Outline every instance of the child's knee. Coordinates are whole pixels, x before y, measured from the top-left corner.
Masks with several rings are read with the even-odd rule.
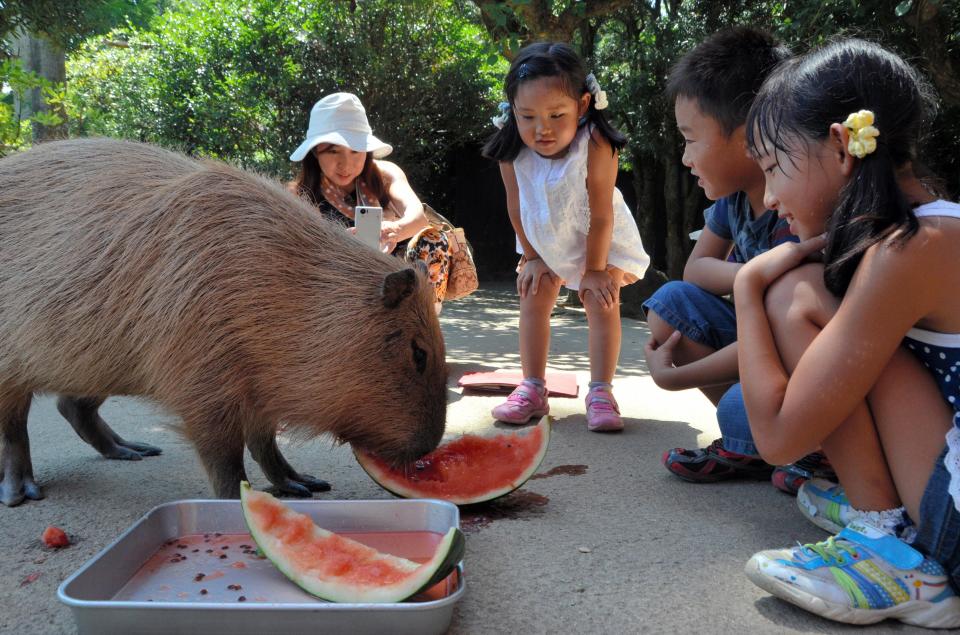
[[[619,317],[619,293],[614,293],[612,300],[609,304],[604,304],[599,297],[591,291],[584,294],[582,300],[585,309],[589,318],[607,318],[615,315]]]
[[[837,307],[836,298],[826,289],[823,279],[823,265],[818,263],[810,263],[789,271],[776,281],[768,288],[764,302],[765,310],[773,328],[792,325],[799,321],[813,321],[822,326],[831,318]]]
[[[649,309],[647,313],[647,324],[650,331],[651,335],[656,342],[661,343],[665,341],[676,329],[662,318],[657,313],[654,309]]]

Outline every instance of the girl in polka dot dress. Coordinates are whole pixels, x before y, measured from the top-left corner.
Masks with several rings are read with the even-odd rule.
[[[747,576],[758,586],[780,598],[834,620],[863,624],[890,618],[925,627],[960,628],[960,376],[960,205],[944,201],[913,169],[921,125],[932,104],[926,84],[917,72],[896,55],[868,42],[846,39],[786,63],[767,80],[751,109],[747,124],[748,143],[766,177],[765,205],[785,218],[802,242],[784,244],[750,261],[738,273],[734,287],[738,334],[740,374],[751,430],[763,458],[772,464],[789,464],[820,446],[835,468],[841,487],[810,481],[797,496],[805,515],[820,526],[840,531],[827,541],[756,553],[746,565]]]

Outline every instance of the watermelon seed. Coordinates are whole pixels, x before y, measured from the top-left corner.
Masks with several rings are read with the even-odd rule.
[[[205,575],[204,573],[199,573],[195,576],[194,581],[197,582],[198,582],[204,579]]]
[[[218,557],[221,559],[226,559],[228,556],[226,554],[222,554]]]
[[[231,584],[227,586],[228,590],[230,590],[237,591],[242,589],[241,585],[237,584]]]
[[[246,601],[246,597],[244,596],[239,596],[238,601],[240,602],[244,602]]]
[[[208,592],[207,589],[201,589],[200,592],[201,595],[205,595],[209,593]]]

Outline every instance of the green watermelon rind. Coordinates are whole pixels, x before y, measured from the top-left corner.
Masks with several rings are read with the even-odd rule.
[[[451,528],[438,544],[433,557],[426,563],[419,565],[408,560],[387,554],[381,554],[387,560],[409,563],[417,567],[417,573],[407,580],[389,587],[369,585],[363,586],[327,580],[311,581],[310,576],[296,573],[292,564],[275,551],[267,535],[258,528],[247,507],[247,500],[252,488],[248,482],[241,481],[241,505],[245,522],[261,553],[265,556],[289,579],[306,592],[318,598],[337,603],[394,603],[403,601],[435,585],[447,577],[463,558],[465,551],[465,538],[460,528]],[[327,535],[333,533],[316,526],[314,531]],[[291,510],[279,500],[273,499],[280,505]]]
[[[521,435],[523,430],[533,431],[538,428],[542,429],[543,439],[539,452],[531,462],[529,467],[515,480],[508,485],[473,497],[442,496],[408,487],[406,482],[386,479],[390,474],[384,472],[367,459],[366,455],[354,448],[354,454],[360,466],[374,482],[387,491],[401,498],[433,498],[443,500],[459,506],[476,504],[488,502],[505,496],[522,487],[537,471],[545,458],[549,444],[551,428],[549,416],[544,416],[536,425],[526,429],[518,429]]]

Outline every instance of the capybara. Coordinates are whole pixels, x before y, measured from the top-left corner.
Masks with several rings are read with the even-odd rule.
[[[397,259],[369,249],[273,181],[218,162],[197,160],[150,145],[107,139],[81,139],[48,143],[0,160],[0,425],[3,437],[0,465],[0,502],[8,506],[43,496],[33,477],[26,421],[33,393],[59,393],[58,409],[84,440],[108,458],[133,459],[160,453],[157,448],[121,439],[98,415],[98,407],[109,395],[139,395],[152,398],[183,420],[183,432],[195,445],[217,497],[237,497],[244,474],[243,453],[245,444],[269,480],[281,491],[302,495],[330,488],[324,481],[295,472],[279,452],[274,438],[279,426],[305,436],[326,433],[398,463],[412,461],[435,448],[443,435],[446,410],[446,370],[444,344],[425,277]]]

